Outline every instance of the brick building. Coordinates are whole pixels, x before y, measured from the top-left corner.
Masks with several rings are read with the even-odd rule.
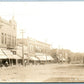
[[[0,65],[1,65],[1,63],[4,65],[5,65],[5,63],[7,63],[8,62],[8,64],[10,64],[11,65],[16,63],[16,60],[18,58],[18,56],[14,56],[14,52],[15,52],[16,55],[16,51],[14,51],[14,52],[13,51],[11,52],[11,50],[13,50],[16,47],[16,27],[17,27],[16,22],[14,21],[14,17],[11,20],[7,21],[3,19],[0,16],[0,60],[1,62]],[[13,52],[13,53],[12,53]]]
[[[50,53],[50,51],[51,45],[47,43],[36,40],[36,39],[29,38],[27,39],[23,39],[24,45],[26,45],[28,48],[28,52],[30,56],[35,55],[35,53],[40,53],[49,55]],[[22,39],[17,39],[17,45],[20,44],[22,44]]]
[[[0,48],[14,48],[16,45],[16,22],[14,20],[14,16],[11,20],[7,21],[5,20],[0,17]]]
[[[46,62],[54,60],[53,59],[50,55],[51,45],[47,43],[39,41],[35,39],[33,39],[29,37],[30,38],[24,39],[23,38],[24,50],[24,54],[27,52],[28,59],[29,58],[33,57],[39,59],[35,61],[39,61],[41,62],[44,61],[42,62],[48,61]],[[22,44],[22,39],[17,39],[17,46],[20,44]],[[16,52],[19,54],[20,54],[22,53]],[[26,45],[27,48],[25,48]],[[18,49],[17,48],[17,50],[18,50]],[[34,60],[35,60],[35,59],[34,58]]]

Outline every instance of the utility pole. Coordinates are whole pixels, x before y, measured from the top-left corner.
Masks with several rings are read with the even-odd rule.
[[[28,58],[28,65],[29,63],[29,37],[27,37],[27,46]]]
[[[47,56],[46,49],[46,45],[47,39],[45,39],[45,49],[46,61],[46,65],[47,63]]]
[[[23,29],[21,30],[22,38],[22,64],[24,67],[24,50],[23,39],[23,34],[25,33]]]

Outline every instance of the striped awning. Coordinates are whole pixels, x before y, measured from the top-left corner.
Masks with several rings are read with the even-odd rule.
[[[10,50],[6,49],[2,49],[3,53],[7,56],[8,59],[14,59],[14,55],[13,54]]]
[[[51,56],[47,56],[47,60],[54,60]]]
[[[47,55],[42,55],[44,56],[35,56],[39,58],[39,60],[45,61],[48,60],[53,60],[53,58],[52,57]]]
[[[39,60],[39,59],[33,56],[30,56],[29,59],[32,60],[37,60],[35,61]]]
[[[7,59],[7,56],[3,53],[1,49],[0,50],[0,59]]]
[[[36,56],[39,60],[44,61],[46,60],[46,57],[44,56]]]

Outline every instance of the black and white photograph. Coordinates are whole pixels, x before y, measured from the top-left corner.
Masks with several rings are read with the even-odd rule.
[[[50,82],[84,82],[84,1],[40,1],[20,2],[1,2],[0,0],[0,82]]]

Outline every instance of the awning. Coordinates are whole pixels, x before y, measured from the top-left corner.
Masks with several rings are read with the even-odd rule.
[[[7,57],[7,58],[12,59],[14,59],[14,55],[13,54],[10,50],[4,49],[2,49],[2,50]]]
[[[32,60],[37,60],[35,61],[39,60],[39,59],[33,56],[30,56],[29,59]]]
[[[64,58],[61,60],[65,61],[65,58]]]
[[[51,56],[47,56],[47,60],[54,60]]]
[[[39,60],[45,61],[48,60],[52,60],[54,59],[50,56],[45,55],[43,56],[35,56],[39,58]]]
[[[21,57],[17,55],[14,55],[14,59],[21,59]]]
[[[7,56],[3,53],[1,49],[0,50],[0,59],[7,59]]]
[[[44,56],[35,56],[38,57],[39,60],[44,61],[46,60],[46,57]]]

